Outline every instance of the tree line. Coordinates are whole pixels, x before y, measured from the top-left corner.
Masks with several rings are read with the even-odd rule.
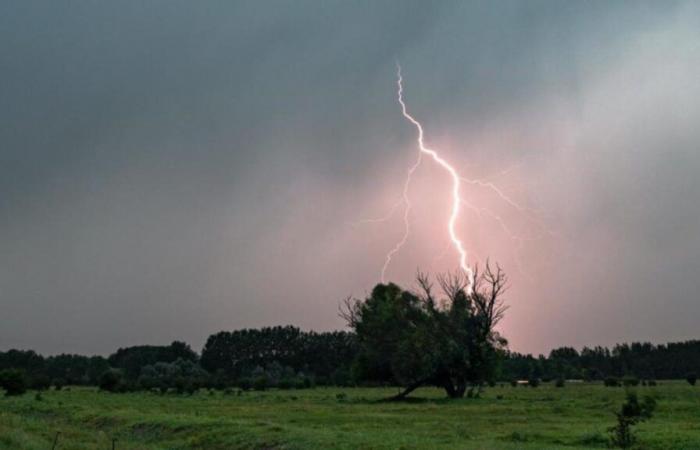
[[[25,374],[28,386],[40,389],[51,386],[78,385],[98,386],[102,375],[111,370],[119,371],[122,382],[133,387],[153,388],[174,387],[176,376],[197,373],[198,386],[223,388],[231,386],[253,387],[254,382],[271,387],[281,382],[283,386],[342,385],[396,385],[401,383],[387,367],[367,367],[368,360],[361,350],[355,333],[342,331],[320,333],[303,331],[292,326],[217,332],[209,337],[200,356],[185,343],[176,341],[167,346],[136,346],[119,349],[109,357],[66,354],[44,357],[31,350],[10,350],[0,353],[0,370],[19,369]],[[570,347],[553,349],[548,355],[535,356],[506,351],[500,354],[492,376],[487,381],[579,379],[600,380],[610,377],[633,376],[642,379],[685,379],[700,372],[700,340],[657,345],[646,343],[618,344],[611,348],[602,347],[584,348],[580,351]],[[173,370],[172,365],[179,365],[179,369]],[[173,382],[162,381],[173,377]]]
[[[592,380],[603,380],[609,377],[619,377],[632,376],[642,379],[652,380],[659,379],[684,379],[700,372],[700,340],[690,340],[688,341],[656,345],[646,342],[636,342],[629,344],[618,344],[611,348],[597,346],[593,348],[584,347],[580,352],[571,347],[562,347],[552,350],[548,356],[541,355],[537,357],[511,352],[502,360],[502,375],[518,379],[540,378],[544,380],[562,378]]]
[[[396,398],[403,398],[418,387],[429,385],[444,389],[449,398],[476,395],[483,386],[500,381],[530,380],[533,387],[541,381],[575,379],[593,380],[629,376],[645,379],[695,379],[700,369],[700,340],[658,345],[647,343],[618,344],[611,349],[603,347],[577,349],[565,347],[553,349],[547,357],[509,352],[506,339],[494,329],[507,310],[502,297],[507,288],[507,278],[500,267],[492,268],[487,264],[483,271],[476,270],[472,281],[462,274],[437,276],[437,291],[428,276],[419,273],[416,279],[418,289],[406,290],[393,283],[378,284],[365,299],[347,298],[341,305],[341,316],[347,321],[350,331],[317,332],[305,331],[291,325],[219,332],[210,336],[199,354],[184,342],[176,341],[166,346],[143,345],[121,348],[107,357],[65,354],[44,357],[31,350],[11,350],[0,353],[0,385],[8,392],[21,391],[23,386],[38,389],[68,385],[93,385],[109,391],[151,390],[162,392],[193,392],[201,388],[228,389],[306,388],[318,385],[391,385],[404,387]]]

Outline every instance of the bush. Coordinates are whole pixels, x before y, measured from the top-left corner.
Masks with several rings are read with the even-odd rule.
[[[565,385],[565,380],[562,378],[558,378],[555,383],[555,387],[559,388],[563,388]]]
[[[540,384],[540,379],[538,378],[532,378],[528,380],[528,385],[533,388],[535,388],[539,386]]]
[[[99,389],[110,392],[117,392],[121,389],[123,385],[123,381],[122,374],[119,370],[115,369],[108,369],[99,376],[98,383]]]
[[[262,391],[266,390],[269,385],[269,382],[268,377],[264,375],[261,375],[254,378],[252,385],[253,383],[253,389],[257,391]]]
[[[311,388],[315,387],[315,380],[312,378],[308,376],[303,376],[302,379],[302,383],[304,388]]]
[[[624,376],[622,380],[622,384],[627,387],[629,387],[638,386],[640,382],[638,378],[634,376]]]
[[[611,444],[616,447],[625,448],[631,447],[636,440],[632,427],[638,423],[652,417],[652,414],[656,406],[656,402],[652,397],[646,396],[641,404],[639,401],[635,392],[627,392],[626,401],[621,407],[620,411],[616,413],[618,424],[608,430],[611,434]]]
[[[693,372],[686,375],[686,380],[691,386],[695,386],[695,385],[697,381],[697,374]]]
[[[5,369],[0,371],[0,387],[5,390],[5,395],[8,396],[22,395],[26,392],[27,382],[25,374],[23,371],[16,369]]]
[[[647,385],[650,386],[656,386],[657,384],[658,383],[654,380],[648,380]]]
[[[295,379],[291,378],[283,378],[278,381],[277,385],[278,389],[285,390],[291,389],[295,387],[296,385]]]
[[[620,386],[620,383],[618,378],[614,377],[606,377],[604,381],[604,385],[607,387],[616,387]]]
[[[57,378],[52,381],[52,385],[53,385],[55,390],[59,391],[62,390],[66,383],[64,379],[60,378]]]
[[[238,387],[244,391],[247,391],[251,389],[253,384],[251,379],[249,378],[242,378],[240,379],[239,379],[237,383],[236,383]]]
[[[39,391],[47,390],[51,385],[51,381],[48,376],[41,374],[34,376],[31,380],[30,384],[30,388]]]
[[[510,385],[513,387],[517,387],[518,385],[518,381],[516,379],[512,379],[510,382]]]

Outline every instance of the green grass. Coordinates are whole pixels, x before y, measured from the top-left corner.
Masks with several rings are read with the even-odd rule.
[[[446,400],[442,391],[427,388],[415,391],[413,401],[398,403],[377,402],[382,398],[396,393],[396,389],[362,388],[320,388],[307,390],[246,392],[240,396],[202,391],[194,396],[161,395],[148,393],[110,394],[91,388],[73,388],[69,391],[45,391],[39,401],[33,392],[14,398],[0,397],[0,449],[49,450],[57,430],[61,432],[57,449],[110,449],[112,438],[118,438],[116,449],[283,449],[420,449],[515,449],[606,448],[607,430],[615,421],[613,412],[623,402],[624,388],[606,388],[599,384],[569,384],[564,388],[556,388],[549,382],[538,388],[500,386],[486,389],[480,399]],[[637,427],[640,446],[646,449],[700,449],[700,387],[694,388],[684,382],[662,382],[659,387],[637,387],[639,395],[651,394],[657,398],[658,406],[654,419]],[[338,393],[345,393],[345,399],[338,399]]]

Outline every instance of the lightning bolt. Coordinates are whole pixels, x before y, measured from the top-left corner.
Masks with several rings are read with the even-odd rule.
[[[471,293],[474,280],[474,273],[467,263],[467,254],[462,241],[455,230],[463,201],[460,197],[461,183],[462,178],[450,163],[441,157],[436,150],[426,147],[424,140],[424,131],[420,122],[409,113],[403,98],[403,80],[401,70],[401,66],[397,63],[397,95],[403,116],[415,127],[418,133],[417,140],[419,152],[418,158],[413,166],[409,169],[403,190],[404,216],[404,233],[401,240],[390,250],[385,259],[381,274],[382,282],[385,282],[386,271],[394,255],[405,245],[410,233],[410,224],[409,220],[411,205],[408,195],[409,188],[413,174],[422,161],[423,155],[427,155],[450,175],[452,182],[452,205],[450,217],[447,226],[450,239],[459,256],[459,266],[468,278],[468,293]]]
[[[426,146],[424,140],[424,131],[420,122],[409,113],[403,97],[403,81],[401,67],[397,62],[397,98],[403,117],[414,126],[417,132],[416,142],[418,149],[417,159],[408,169],[401,196],[384,217],[360,220],[354,224],[387,222],[403,207],[404,231],[399,241],[387,252],[381,271],[381,281],[386,284],[386,273],[393,259],[408,241],[411,231],[410,216],[412,208],[409,192],[413,176],[426,156],[430,158],[448,174],[452,182],[451,197],[451,212],[447,225],[450,241],[439,255],[433,259],[433,264],[444,256],[451,246],[458,254],[459,267],[468,279],[468,294],[473,291],[474,274],[468,263],[468,255],[462,240],[456,230],[462,207],[474,212],[479,221],[486,216],[496,222],[504,233],[515,245],[515,262],[519,272],[532,280],[532,276],[524,272],[519,253],[525,243],[541,239],[543,235],[555,236],[557,233],[547,228],[538,215],[538,210],[522,205],[514,200],[492,181],[487,178],[470,178],[459,174],[457,170],[435,150]],[[464,184],[491,192],[502,202],[536,225],[541,234],[535,238],[525,238],[517,235],[500,215],[487,208],[475,206],[460,195]],[[508,174],[514,167],[499,171],[498,175]]]

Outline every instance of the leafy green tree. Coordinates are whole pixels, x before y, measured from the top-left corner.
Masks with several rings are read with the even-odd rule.
[[[506,276],[498,266],[495,271],[487,264],[483,273],[477,272],[472,291],[466,277],[460,274],[439,276],[438,280],[444,299],[436,299],[433,294],[433,286],[427,276],[419,273],[417,279],[420,289],[417,293],[406,291],[394,284],[378,284],[366,300],[346,299],[340,313],[356,333],[360,349],[356,362],[356,369],[366,377],[382,380],[388,379],[401,384],[405,389],[394,398],[403,398],[420,386],[431,385],[443,388],[450,398],[463,397],[467,387],[478,388],[494,376],[498,360],[507,342],[493,329],[505,312],[501,296],[506,288]]]

